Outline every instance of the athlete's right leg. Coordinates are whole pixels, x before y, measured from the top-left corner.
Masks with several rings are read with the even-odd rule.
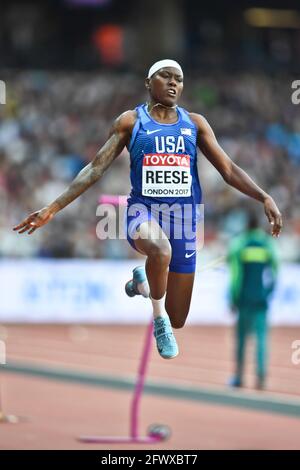
[[[152,303],[154,320],[154,333],[159,354],[165,359],[169,359],[178,355],[178,347],[172,329],[169,317],[165,309],[165,300],[168,277],[169,267],[172,252],[170,243],[168,239],[157,222],[152,217],[146,218],[141,223],[132,230],[128,230],[128,240],[135,249],[146,256],[146,273],[149,285],[150,293],[150,298]]]
[[[172,253],[171,246],[168,239],[157,222],[153,220],[142,223],[137,231],[137,237],[134,241],[135,246],[139,251],[147,256],[146,265],[146,272],[150,290],[150,298],[152,303],[154,320],[154,333],[156,340],[158,351],[163,358],[168,359],[178,356],[178,347],[172,329],[169,317],[165,309],[165,300],[168,278],[169,266]]]
[[[138,251],[147,256],[145,267],[150,289],[150,294],[152,299],[161,299],[166,293],[169,266],[171,258],[171,247],[168,239],[158,224],[154,220],[150,220],[141,224],[137,232],[137,237],[134,241],[135,246]]]

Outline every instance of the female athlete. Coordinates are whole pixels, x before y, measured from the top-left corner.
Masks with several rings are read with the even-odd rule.
[[[201,201],[201,190],[197,169],[197,146],[222,176],[226,183],[262,203],[267,217],[272,227],[272,236],[278,237],[282,227],[282,217],[273,199],[265,192],[239,167],[229,157],[219,145],[211,127],[203,116],[185,110],[177,105],[183,89],[183,74],[181,66],[173,60],[166,59],[155,63],[149,70],[145,85],[149,93],[149,102],[121,114],[113,123],[108,139],[89,164],[83,168],[70,185],[56,200],[40,210],[31,214],[13,229],[30,234],[50,221],[56,213],[68,205],[102,177],[105,171],[126,146],[130,154],[131,170],[130,175],[132,188],[127,206],[127,238],[132,247],[146,256],[145,268],[137,267],[133,272],[133,278],[125,285],[128,296],[140,295],[149,296],[153,306],[154,330],[158,351],[163,358],[172,358],[178,355],[178,347],[172,329],[183,327],[189,311],[194,280],[196,257],[196,240],[197,206]]]

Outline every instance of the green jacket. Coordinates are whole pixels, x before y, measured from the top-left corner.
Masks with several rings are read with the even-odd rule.
[[[232,305],[238,307],[244,306],[258,308],[267,308],[270,295],[274,288],[278,270],[278,260],[272,237],[260,229],[256,229],[248,231],[242,235],[234,239],[230,246],[227,260],[230,268],[230,300]]]

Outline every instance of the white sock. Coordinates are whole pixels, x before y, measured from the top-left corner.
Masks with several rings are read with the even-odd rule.
[[[148,282],[147,280],[142,283],[138,283],[137,285],[137,289],[142,296],[146,298],[148,298],[150,294],[150,291]]]
[[[168,315],[165,309],[165,300],[166,294],[160,299],[153,299],[150,294],[150,299],[152,303],[153,309],[153,314],[154,318],[168,316]]]

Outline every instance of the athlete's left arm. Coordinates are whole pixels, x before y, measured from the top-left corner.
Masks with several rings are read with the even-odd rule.
[[[222,176],[227,183],[245,194],[263,203],[266,215],[272,227],[272,235],[278,237],[282,228],[282,216],[276,204],[270,195],[264,191],[249,177],[247,173],[234,163],[218,143],[216,138],[212,129],[204,117],[195,113],[190,113],[191,118],[198,128],[198,135],[197,142],[198,146],[208,160],[212,163]]]

